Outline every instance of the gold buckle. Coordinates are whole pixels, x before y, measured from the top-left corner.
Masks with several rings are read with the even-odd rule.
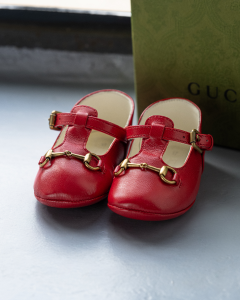
[[[53,110],[51,114],[50,115],[49,120],[48,118],[49,123],[49,127],[51,130],[55,130],[60,131],[61,129],[62,128],[55,127],[56,117],[58,113],[62,113],[61,112]]]
[[[196,142],[199,141],[199,138],[197,134],[201,134],[200,133],[198,130],[194,129],[190,132],[190,142],[193,148],[199,152],[201,155],[203,151],[196,145]]]

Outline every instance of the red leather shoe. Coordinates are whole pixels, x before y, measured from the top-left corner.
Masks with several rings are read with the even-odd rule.
[[[205,150],[211,150],[213,146],[213,139],[211,135],[201,133],[201,111],[195,104],[190,101],[185,99],[176,98],[174,99],[165,99],[152,104],[143,113],[140,118],[138,126],[130,126],[126,128],[128,140],[134,139],[131,144],[127,158],[115,169],[115,176],[108,197],[108,205],[111,210],[123,216],[135,219],[153,221],[170,219],[181,215],[191,208],[196,198],[199,189],[200,181],[204,165],[204,154]]]
[[[61,130],[53,147],[40,159],[39,163],[40,167],[34,183],[34,192],[37,200],[46,205],[56,207],[66,208],[87,206],[95,203],[106,197],[111,185],[115,166],[122,161],[126,154],[127,141],[126,136],[125,126],[131,125],[134,109],[134,101],[126,94],[116,90],[105,90],[92,93],[81,99],[73,108],[70,113],[61,113],[54,110],[50,116],[49,123],[51,129],[57,130]]]

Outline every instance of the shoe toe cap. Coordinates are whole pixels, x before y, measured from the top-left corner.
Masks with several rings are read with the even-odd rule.
[[[184,196],[184,191],[180,191],[179,185],[170,185],[164,182],[154,173],[136,173],[140,170],[131,170],[131,173],[115,178],[109,193],[108,199],[109,207],[115,207],[124,210],[148,214],[158,214],[162,215],[169,214],[173,214],[182,210],[189,206],[196,198]]]
[[[47,201],[50,203],[52,201],[53,206],[59,206],[55,203],[65,203],[71,204],[72,207],[76,206],[76,207],[88,205],[88,201],[93,201],[105,196],[111,184],[111,177],[107,174],[97,171],[91,171],[77,161],[70,160],[68,161],[57,161],[48,168],[40,168],[36,177],[34,185],[34,193],[38,200],[43,203]]]

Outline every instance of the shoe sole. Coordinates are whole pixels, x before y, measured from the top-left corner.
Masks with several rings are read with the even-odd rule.
[[[195,199],[194,202],[189,206],[185,209],[175,213],[167,214],[162,214],[147,212],[142,211],[138,210],[133,210],[129,209],[121,208],[117,206],[108,204],[108,207],[114,212],[122,216],[133,219],[147,221],[161,221],[175,218],[185,213],[192,207],[195,202]]]
[[[49,200],[51,199],[45,199],[35,195],[36,199],[43,204],[51,207],[62,208],[75,208],[88,206],[96,203],[102,200],[107,197],[108,194],[107,194],[102,195],[102,196],[91,199],[75,201],[69,201],[57,199]]]

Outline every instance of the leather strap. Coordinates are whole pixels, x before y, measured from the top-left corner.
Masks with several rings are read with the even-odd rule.
[[[165,127],[162,138],[163,140],[172,141],[178,142],[186,144],[191,145],[190,140],[190,133],[182,130],[168,127]],[[126,127],[126,135],[128,140],[136,138],[149,138],[151,129],[152,126],[148,125],[140,125],[136,126],[130,126]],[[196,144],[200,149],[205,150],[211,150],[213,146],[213,139],[211,135],[209,134],[203,134],[199,133],[197,135],[199,139],[200,140],[196,142]]]
[[[96,117],[90,116],[88,116],[86,120],[85,127],[89,129],[93,129],[102,132],[120,140],[126,143],[127,142],[125,129],[115,124],[105,120]],[[76,125],[81,125],[83,124],[78,124],[80,120],[79,119],[79,114],[71,113],[58,113],[56,116],[55,125],[53,126],[57,127],[61,127],[67,125],[73,126]]]

